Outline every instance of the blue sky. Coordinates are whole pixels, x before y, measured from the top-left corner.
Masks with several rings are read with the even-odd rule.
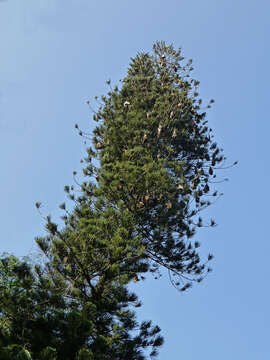
[[[1,166],[0,187],[1,251],[9,251],[21,256],[32,251],[35,236],[44,234],[44,225],[34,206],[35,201],[43,202],[43,212],[52,214],[56,220],[59,215],[58,206],[65,198],[63,186],[72,183],[72,171],[80,168],[79,161],[84,154],[84,146],[74,130],[75,123],[88,130],[94,126],[84,100],[107,92],[105,81],[109,78],[116,84],[124,75],[130,58],[140,51],[149,51],[156,40],[163,40],[183,48],[186,58],[193,58],[195,67],[194,77],[201,81],[201,95],[206,101],[213,97],[216,101],[208,116],[217,140],[231,161],[239,160],[239,166],[223,172],[231,180],[221,185],[224,197],[210,209],[207,214],[217,220],[218,228],[201,230],[196,237],[203,244],[203,252],[211,251],[215,254],[214,271],[206,280],[187,293],[180,294],[170,285],[165,275],[162,280],[140,283],[135,287],[145,303],[139,314],[140,318],[152,319],[161,326],[166,340],[158,359],[205,359],[209,360],[250,359],[268,360],[270,356],[269,341],[270,321],[269,255],[270,249],[268,209],[270,168],[269,163],[269,65],[270,61],[269,38],[270,25],[269,20],[270,5],[269,1],[241,0],[181,0],[114,1],[96,0],[8,0],[0,2],[0,156]]]

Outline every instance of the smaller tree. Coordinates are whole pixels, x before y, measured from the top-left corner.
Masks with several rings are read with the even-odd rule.
[[[162,344],[162,339],[159,334],[160,330],[157,326],[152,326],[150,322],[137,323],[135,313],[131,310],[131,306],[140,306],[136,295],[128,291],[125,286],[126,281],[126,273],[113,279],[114,269],[107,267],[98,280],[96,276],[90,277],[81,272],[80,264],[75,256],[70,255],[62,268],[57,263],[62,235],[54,233],[51,245],[51,254],[48,247],[45,252],[50,259],[45,265],[39,264],[32,266],[28,260],[22,261],[13,256],[2,256],[0,263],[0,281],[1,285],[0,300],[0,359],[6,360],[15,358],[22,359],[45,360],[63,360],[67,358],[74,360],[84,359],[101,360],[123,360],[127,358],[137,360],[147,359],[147,349],[151,348],[151,355],[154,356],[158,347]],[[90,265],[94,275],[100,271],[99,266],[105,253],[96,251],[94,264]],[[69,252],[73,251],[72,247],[62,247],[63,252]],[[39,239],[38,243],[44,248],[45,239]]]

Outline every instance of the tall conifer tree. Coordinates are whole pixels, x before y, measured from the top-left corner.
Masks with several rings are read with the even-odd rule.
[[[215,141],[206,120],[206,110],[212,102],[204,108],[198,92],[199,82],[191,78],[192,60],[184,63],[181,51],[157,41],[151,54],[141,53],[133,58],[120,88],[112,87],[106,96],[102,96],[99,109],[94,112],[94,120],[98,122],[91,139],[94,146],[89,145],[83,170],[86,180],[79,184],[74,171],[76,185],[64,187],[66,192],[75,205],[71,211],[67,211],[65,203],[61,204],[64,223],[62,228],[47,217],[46,224],[48,236],[36,238],[36,242],[46,258],[43,264],[30,267],[24,263],[12,267],[12,258],[4,261],[2,276],[6,279],[8,274],[15,289],[5,285],[1,302],[0,325],[7,324],[6,330],[2,332],[0,357],[14,356],[14,350],[33,359],[61,359],[122,360],[127,359],[142,360],[147,358],[149,349],[153,357],[163,341],[159,334],[160,329],[149,322],[137,323],[131,306],[139,307],[140,303],[135,294],[129,292],[127,286],[130,281],[143,279],[146,273],[151,272],[157,275],[162,267],[169,270],[171,283],[180,290],[185,291],[195,281],[200,282],[210,270],[208,263],[212,258],[210,254],[206,260],[202,261],[198,252],[199,242],[192,239],[198,227],[216,225],[212,219],[208,224],[202,220],[201,212],[220,196],[213,186],[216,181],[217,171],[224,167],[225,157]],[[22,311],[22,321],[16,321],[16,315],[21,306],[32,311]],[[89,135],[76,126],[80,135],[89,139]],[[19,293],[19,303],[15,301],[14,293]],[[35,330],[39,333],[39,337],[35,338]]]

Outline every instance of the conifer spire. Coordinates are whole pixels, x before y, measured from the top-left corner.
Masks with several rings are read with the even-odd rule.
[[[202,262],[192,239],[197,229],[203,226],[214,226],[215,222],[204,223],[200,215],[201,211],[210,205],[219,195],[212,185],[219,169],[223,167],[225,157],[215,141],[206,119],[206,108],[211,108],[210,104],[203,107],[198,91],[199,82],[190,77],[192,70],[192,59],[185,62],[180,49],[176,50],[172,45],[167,46],[163,41],[154,44],[152,53],[140,53],[132,59],[121,88],[116,87],[103,97],[103,102],[94,118],[100,123],[94,130],[94,142],[95,150],[89,149],[99,161],[99,166],[95,169],[99,178],[96,194],[106,199],[107,205],[115,207],[124,206],[134,219],[134,232],[141,237],[141,243],[145,248],[144,255],[148,260],[149,270],[155,272],[160,265],[170,270],[178,279],[174,284],[185,290],[184,279],[199,281],[209,272],[208,260]],[[105,144],[101,149],[99,143]],[[92,159],[88,158],[90,164]]]

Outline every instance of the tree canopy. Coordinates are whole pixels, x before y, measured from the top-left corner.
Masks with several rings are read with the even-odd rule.
[[[37,237],[36,242],[45,257],[42,263],[32,264],[28,261],[21,261],[13,256],[2,257],[0,266],[1,288],[0,302],[1,348],[0,358],[10,359],[16,357],[24,359],[66,359],[121,360],[127,359],[142,360],[156,355],[163,342],[159,327],[152,325],[151,321],[137,322],[134,310],[141,305],[135,293],[129,291],[129,281],[140,281],[150,271],[157,279],[162,268],[168,269],[172,285],[184,292],[195,282],[200,282],[210,270],[209,263],[213,257],[210,253],[207,259],[202,260],[198,250],[200,243],[193,239],[197,229],[203,226],[214,226],[216,222],[202,220],[201,212],[220,196],[214,186],[218,170],[223,168],[226,159],[215,141],[206,119],[206,110],[214,100],[204,107],[198,93],[199,82],[191,78],[192,60],[185,62],[180,49],[176,50],[162,42],[156,42],[151,53],[139,53],[131,62],[121,86],[112,87],[108,79],[109,90],[107,95],[97,99],[100,108],[94,110],[91,103],[87,101],[97,125],[92,135],[75,126],[81,136],[85,137],[88,142],[87,155],[82,161],[85,181],[79,182],[74,171],[75,185],[64,187],[74,206],[70,212],[62,202],[64,226],[57,225],[49,215],[46,219],[47,236]]]

